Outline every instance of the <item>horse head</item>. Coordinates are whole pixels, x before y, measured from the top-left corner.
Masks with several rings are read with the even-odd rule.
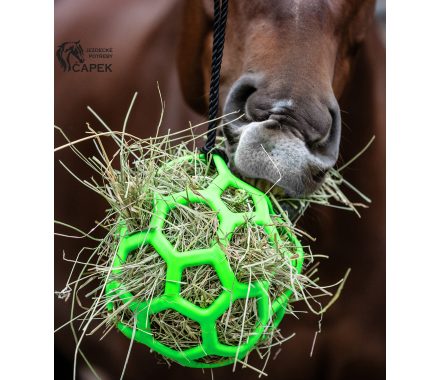
[[[73,42],[65,42],[58,46],[56,54],[58,60],[60,64],[64,71],[71,71],[71,66],[70,57],[72,56],[77,59],[78,62],[83,63],[84,59],[83,50],[80,44],[80,40]]]
[[[238,110],[243,116],[240,120],[232,122],[238,115],[224,116],[229,123],[223,129],[231,168],[244,177],[265,179],[282,187],[292,196],[305,195],[315,190],[322,182],[325,174],[337,162],[341,132],[341,119],[338,100],[348,79],[351,66],[357,49],[363,39],[374,12],[375,0],[280,0],[275,2],[268,0],[242,1],[230,0],[220,88],[220,101],[225,115]],[[187,101],[197,112],[206,114],[208,101],[211,54],[213,10],[211,0],[187,0],[178,63],[182,90]]]
[[[68,48],[66,48],[66,51],[71,53],[70,54],[72,55],[81,63],[85,62],[84,61],[84,57],[83,50],[80,44],[80,42],[79,40],[75,42],[71,42]]]

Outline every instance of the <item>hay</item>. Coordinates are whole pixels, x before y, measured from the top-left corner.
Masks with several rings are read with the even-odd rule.
[[[180,205],[176,208],[170,211],[165,221],[165,226],[163,230],[164,235],[177,251],[182,252],[192,250],[209,248],[216,234],[218,223],[216,212],[212,210],[206,205],[198,203],[192,203],[188,205]]]
[[[168,133],[160,137],[140,139],[125,132],[128,114],[122,132],[114,132],[95,114],[107,131],[102,134],[88,126],[89,138],[93,140],[97,149],[97,156],[85,157],[77,147],[77,142],[68,142],[65,147],[70,147],[81,160],[97,173],[96,179],[84,180],[77,177],[68,167],[61,163],[76,179],[105,199],[109,206],[106,217],[97,225],[105,230],[105,235],[94,248],[82,251],[73,262],[72,274],[79,268],[81,273],[74,279],[70,278],[58,297],[68,300],[72,294],[72,321],[80,321],[80,338],[73,332],[78,343],[75,355],[82,354],[79,347],[84,336],[101,331],[103,338],[119,322],[134,327],[137,315],[116,297],[112,300],[113,308],[108,311],[105,285],[114,280],[124,284],[124,288],[132,293],[135,300],[148,300],[164,293],[167,266],[165,262],[152,246],[146,244],[131,254],[116,274],[112,269],[118,243],[116,236],[122,219],[130,233],[145,230],[151,218],[154,195],[166,196],[190,188],[193,192],[206,188],[216,175],[210,164],[197,159],[193,142],[203,134],[196,135],[197,125],[177,134]],[[305,253],[304,274],[298,274],[291,264],[295,254],[294,244],[285,239],[276,247],[270,245],[264,228],[253,225],[250,219],[244,225],[235,231],[228,247],[222,247],[233,271],[240,282],[247,283],[257,280],[268,280],[271,284],[268,297],[272,301],[287,289],[293,290],[292,302],[285,312],[298,318],[297,301],[304,301],[310,311],[319,314],[323,307],[318,298],[333,295],[325,288],[317,285],[315,258],[310,252]],[[178,252],[207,248],[212,245],[219,222],[215,211],[202,204],[175,207],[167,216],[163,233]],[[173,310],[168,309],[151,317],[151,332],[158,341],[178,351],[200,345],[201,332],[199,324]],[[241,345],[252,334],[258,321],[255,299],[242,299],[231,303],[230,308],[216,321],[219,341],[228,345]],[[208,307],[224,290],[214,269],[207,264],[185,269],[182,277],[181,296],[200,307]],[[279,214],[286,216],[278,201],[291,203],[303,213],[310,203],[330,204],[334,199],[348,209],[356,210],[356,204],[352,204],[340,189],[343,179],[339,172],[333,170],[326,178],[322,187],[309,198],[297,200],[285,199],[275,196],[276,189],[270,193]],[[232,212],[246,213],[254,209],[252,198],[245,191],[229,188],[222,195],[222,199]],[[278,328],[270,329],[268,325],[264,337],[257,347],[258,354],[267,362],[272,347],[281,344],[285,339]],[[100,284],[85,294],[92,304],[75,316],[75,305],[82,306],[79,292],[94,282]],[[274,217],[273,222],[282,236],[289,231],[298,235],[302,233],[291,223]],[[103,138],[110,138],[116,143],[116,153],[109,155],[102,142]],[[183,161],[173,166],[166,166],[169,162],[188,155],[194,155],[193,162]],[[200,359],[207,364],[226,359],[211,355]],[[91,237],[91,232],[79,236]]]

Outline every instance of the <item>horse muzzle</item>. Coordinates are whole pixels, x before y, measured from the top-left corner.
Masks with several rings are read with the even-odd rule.
[[[339,152],[341,121],[339,106],[333,94],[314,96],[295,96],[294,92],[285,86],[275,87],[266,86],[260,75],[244,75],[231,88],[225,103],[224,110],[225,115],[235,111],[242,112],[244,117],[223,127],[223,131],[227,141],[227,152],[233,169],[241,175],[252,178],[262,178],[283,187],[290,196],[301,196],[313,192],[322,182],[327,171],[336,163]],[[224,116],[227,122],[232,120],[232,116]]]

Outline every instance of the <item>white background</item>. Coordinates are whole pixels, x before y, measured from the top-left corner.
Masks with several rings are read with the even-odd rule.
[[[435,1],[418,1],[388,0],[387,5],[387,365],[388,379],[440,379],[439,337],[440,230],[439,145],[440,132],[440,4]],[[0,314],[1,338],[1,379],[49,379],[53,371],[53,111],[53,5],[43,1],[2,2],[0,13],[0,73],[1,77],[0,124],[1,254],[0,282],[2,298]]]

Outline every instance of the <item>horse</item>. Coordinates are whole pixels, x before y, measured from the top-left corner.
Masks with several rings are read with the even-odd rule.
[[[71,58],[75,58],[79,63],[84,63],[84,57],[83,50],[80,44],[80,40],[73,42],[65,42],[59,45],[56,54],[58,60],[60,64],[64,71],[71,71],[72,67]]]
[[[384,261],[384,48],[376,26],[371,24],[374,5],[372,1],[341,0],[267,1],[242,2],[230,0],[220,90],[221,114],[237,110],[245,116],[222,130],[227,140],[227,153],[232,169],[240,175],[274,181],[274,166],[269,164],[262,145],[283,175],[284,181],[278,183],[291,195],[305,195],[319,186],[327,170],[357,153],[374,133],[376,139],[372,147],[347,170],[346,177],[373,199],[372,207],[362,212],[362,220],[356,221],[352,215],[337,210],[312,207],[301,221],[303,228],[319,239],[312,245],[315,252],[329,254],[332,258],[320,266],[322,283],[334,283],[348,266],[353,269],[340,299],[325,315],[311,357],[310,352],[319,321],[313,316],[298,320],[283,320],[282,330],[298,334],[283,345],[276,361],[270,361],[266,370],[274,380],[293,376],[299,379],[384,379]],[[112,79],[104,78],[100,73],[78,73],[67,75],[57,68],[55,74],[55,122],[73,139],[84,137],[84,121],[93,121],[84,106],[91,105],[111,127],[118,128],[121,124],[134,89],[139,90],[138,105],[133,110],[130,120],[130,132],[144,138],[154,134],[160,113],[160,102],[153,103],[158,79],[166,104],[163,127],[172,131],[184,128],[186,119],[196,123],[205,119],[209,90],[212,5],[210,0],[174,1],[162,2],[133,0],[121,6],[116,0],[90,2],[73,0],[56,3],[56,41],[65,41],[75,32],[85,45],[114,47]],[[105,203],[79,185],[57,165],[55,169],[55,217],[87,231],[105,210]],[[117,378],[121,372],[130,341],[114,332],[100,342],[93,335],[84,342],[83,349],[103,379]],[[184,375],[199,379],[211,375],[197,370],[158,366],[156,358],[139,345],[134,344],[126,371],[126,379],[136,379],[147,374],[168,378]],[[69,331],[65,329],[56,334],[56,357],[58,377],[70,376],[75,343]],[[74,255],[86,242],[56,238],[54,251]],[[58,255],[56,259],[55,287],[59,290],[64,286],[70,267]],[[91,174],[66,151],[56,154],[83,179]],[[55,312],[57,327],[69,319],[69,308],[56,299]],[[213,373],[217,379],[231,377],[230,368],[220,368]],[[86,142],[80,147],[86,155],[93,155],[94,145]],[[81,365],[80,378],[92,378],[86,367]],[[249,378],[249,372],[244,370],[233,374],[238,378]],[[65,142],[56,134],[56,146]],[[101,31],[84,36],[84,30]],[[171,20],[182,20],[181,27]],[[177,53],[177,66],[172,60]]]

